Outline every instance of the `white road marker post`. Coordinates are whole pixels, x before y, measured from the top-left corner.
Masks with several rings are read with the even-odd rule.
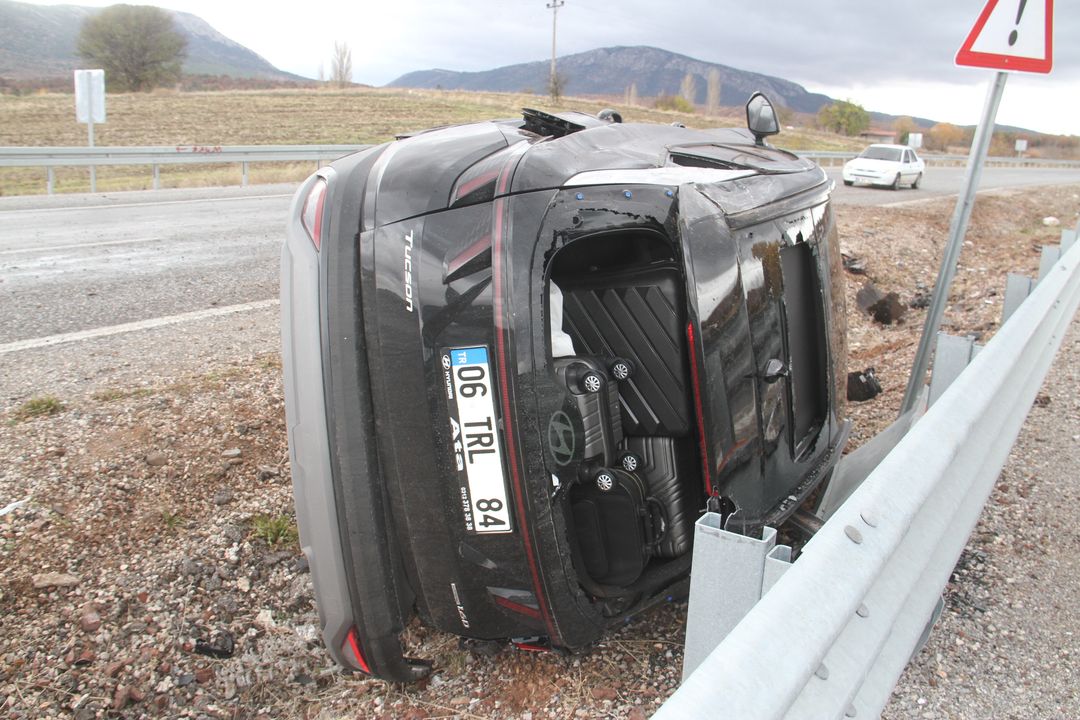
[[[74,81],[77,121],[88,124],[88,147],[94,147],[94,123],[104,123],[106,119],[105,106],[105,95],[104,70],[98,69],[82,69],[74,71]],[[92,193],[96,193],[96,166],[90,165],[90,188]]]

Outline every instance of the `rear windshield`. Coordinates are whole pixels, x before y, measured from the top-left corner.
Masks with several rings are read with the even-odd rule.
[[[897,148],[880,147],[870,146],[859,155],[863,158],[892,161],[900,161],[901,157],[901,150]]]

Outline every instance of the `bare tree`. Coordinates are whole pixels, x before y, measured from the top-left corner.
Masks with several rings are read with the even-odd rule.
[[[180,80],[188,41],[175,25],[172,13],[157,7],[124,5],[120,4],[109,7],[87,18],[83,23],[77,39],[77,54],[91,65],[105,69],[109,92],[145,91]]]
[[[339,42],[335,41],[333,55],[331,61],[331,68],[330,79],[331,83],[340,88],[346,87],[352,83],[352,64],[351,49],[347,42]]]
[[[696,80],[693,74],[687,73],[684,77],[681,83],[679,95],[687,101],[692,106],[696,104],[697,87]]]
[[[326,80],[324,65],[321,61],[318,67],[317,78],[318,83],[323,84]]]
[[[625,94],[625,104],[629,106],[637,106],[639,101],[638,96],[638,92],[636,83],[631,83],[628,87]]]
[[[712,68],[709,72],[707,80],[707,88],[706,111],[706,115],[715,115],[718,111],[720,105],[721,91],[720,73],[718,69]]]

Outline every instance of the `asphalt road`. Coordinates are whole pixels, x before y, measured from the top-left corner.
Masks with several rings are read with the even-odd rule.
[[[160,318],[272,300],[278,293],[278,255],[293,185],[0,199],[0,354],[15,352],[14,343]],[[857,186],[848,188],[839,182],[839,168],[828,168],[829,175],[837,180],[835,199],[840,204],[890,205],[957,194],[965,171],[961,168],[930,168],[920,189],[895,191]],[[1080,170],[989,168],[984,171],[981,189],[1080,182]]]
[[[960,192],[966,168],[958,167],[931,167],[927,169],[917,191],[904,186],[898,191],[864,185],[843,186],[840,167],[830,167],[825,169],[836,184],[834,196],[837,203],[850,205],[881,206],[939,197],[954,196]],[[1063,184],[1080,182],[1080,168],[1065,169],[992,167],[983,170],[980,186],[981,191],[1014,187]]]

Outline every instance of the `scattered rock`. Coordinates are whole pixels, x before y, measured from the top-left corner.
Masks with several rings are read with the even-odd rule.
[[[234,493],[232,489],[226,486],[219,489],[213,497],[213,503],[219,506],[224,505],[232,501],[234,497]]]
[[[114,711],[119,711],[126,707],[131,700],[131,693],[129,688],[124,685],[119,685],[114,693],[112,707]]]
[[[164,453],[157,451],[149,452],[145,457],[145,462],[152,467],[160,467],[166,465],[168,461]]]
[[[867,283],[857,292],[856,300],[860,308],[872,316],[874,320],[882,324],[889,325],[902,319],[906,310],[899,300],[899,296],[895,291],[884,294],[875,286],[871,283]]]
[[[1061,221],[1057,218],[1053,216],[1048,216],[1043,219],[1042,222],[1043,225],[1049,227],[1055,227],[1060,225]]]
[[[53,587],[62,588],[73,587],[79,584],[80,580],[77,576],[69,574],[54,572],[47,572],[34,575],[32,579],[32,584],[35,589],[43,589]]]
[[[909,304],[910,309],[920,309],[927,308],[931,304],[932,298],[930,294],[922,291],[916,291]]]
[[[226,631],[209,641],[197,640],[193,650],[199,654],[218,659],[226,659],[233,656],[235,649],[235,642],[232,634]]]
[[[842,253],[842,261],[844,269],[853,274],[860,275],[864,275],[866,272],[865,263],[860,259],[846,253]]]
[[[89,604],[84,608],[79,620],[79,625],[83,631],[89,633],[95,632],[102,626],[102,619],[97,609],[93,604]]]
[[[596,687],[591,689],[591,696],[596,700],[613,700],[617,699],[618,695],[617,691],[613,688],[609,687]]]
[[[882,387],[876,377],[875,370],[872,366],[862,371],[849,372],[847,382],[847,397],[848,401],[862,402],[874,398],[882,392]]]
[[[204,665],[203,667],[197,668],[194,674],[195,680],[200,685],[208,683],[214,676],[214,672],[213,668]]]
[[[112,678],[116,677],[131,660],[128,658],[119,660],[109,663],[105,668],[105,672],[106,676]]]
[[[281,475],[277,467],[266,465],[259,465],[257,471],[257,478],[262,482]]]
[[[221,453],[221,457],[228,459],[240,458],[242,454],[242,450],[239,448],[231,448],[226,450]]]

